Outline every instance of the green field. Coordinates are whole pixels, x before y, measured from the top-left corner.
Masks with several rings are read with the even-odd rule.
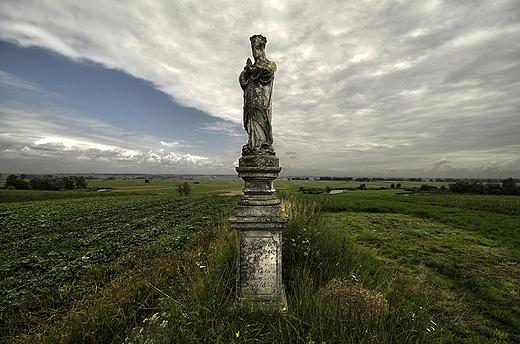
[[[147,183],[142,180],[89,180],[88,187],[107,191],[69,191],[57,192],[0,190],[0,230],[3,238],[0,254],[1,293],[0,298],[0,342],[41,343],[86,343],[105,342],[160,343],[164,342],[357,343],[513,343],[520,342],[520,197],[441,194],[420,194],[398,195],[402,190],[391,190],[389,182],[365,183],[367,190],[347,190],[337,195],[314,195],[297,192],[301,188],[355,189],[360,182],[276,180],[275,185],[292,220],[284,233],[284,279],[291,309],[285,314],[258,315],[232,312],[234,282],[234,236],[227,223],[239,196],[218,196],[239,194],[243,184],[242,180],[186,180],[192,188],[192,197],[180,197],[174,188],[185,180],[151,180]],[[403,188],[419,188],[425,182],[401,183]]]
[[[520,282],[520,198],[512,196],[495,196],[434,194],[430,195],[402,196],[390,195],[372,195],[356,192],[330,196],[310,196],[317,202],[321,202],[326,210],[325,222],[335,230],[343,232],[353,244],[374,255],[389,271],[408,280],[411,287],[423,293],[431,302],[431,307],[437,323],[441,326],[448,341],[487,342],[517,342],[520,337],[520,297],[518,293]]]

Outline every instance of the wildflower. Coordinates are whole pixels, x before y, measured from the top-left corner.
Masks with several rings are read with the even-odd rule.
[[[237,339],[240,335],[240,331],[237,331],[236,334]]]

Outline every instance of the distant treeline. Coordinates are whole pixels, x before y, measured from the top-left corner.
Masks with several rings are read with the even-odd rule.
[[[457,181],[453,184],[449,184],[449,191],[456,193],[485,194],[496,195],[513,195],[520,196],[520,188],[512,177],[507,179],[503,180],[501,184],[490,180],[485,183],[481,181],[477,180],[469,181],[465,180],[461,180]]]
[[[424,192],[445,193],[449,191],[455,193],[477,194],[486,195],[513,195],[520,196],[520,187],[513,178],[504,179],[501,184],[491,180],[485,182],[478,180],[467,181],[469,180],[459,180],[452,184],[449,184],[449,190],[444,184],[440,187],[424,184],[420,187],[406,188],[405,191],[410,192]],[[313,187],[305,188],[301,186],[298,191],[307,194],[329,194],[333,189],[329,186],[323,187]],[[386,187],[367,188],[365,184],[360,184],[359,187],[349,187],[335,188],[334,190],[386,190]],[[401,189],[402,187],[401,183],[396,184],[392,183],[390,186],[391,189]]]
[[[478,181],[484,182],[486,181],[501,182],[501,179],[471,179],[439,178],[411,178],[389,177],[360,177],[356,178],[350,177],[338,177],[322,176],[320,177],[289,177],[290,180],[307,180],[311,179],[323,181],[346,181],[369,182],[380,182],[397,181],[420,182],[435,182],[454,183],[461,180]],[[515,182],[519,182],[519,179],[514,179]]]
[[[58,177],[53,178],[47,177],[37,177],[27,180],[24,175],[19,176],[12,174],[7,177],[5,184],[5,189],[28,190],[43,190],[56,191],[60,190],[83,189],[87,187],[87,182],[83,176],[68,176],[60,178]]]

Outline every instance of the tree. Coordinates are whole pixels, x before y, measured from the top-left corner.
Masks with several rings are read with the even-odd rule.
[[[11,186],[15,189],[18,190],[26,190],[31,189],[31,187],[27,181],[18,178],[18,176],[12,174],[7,177],[5,184],[5,188],[8,188],[12,189]]]
[[[488,180],[484,188],[484,190],[486,194],[499,195],[503,193],[502,186],[498,183],[491,181],[493,180]]]
[[[69,190],[74,189],[81,189],[86,188],[87,184],[86,179],[82,176],[69,176],[62,178],[53,178],[43,177],[45,178],[38,177],[32,178],[29,182],[32,189],[37,190],[43,190],[56,191],[61,189],[65,189]]]
[[[75,181],[73,177],[72,176],[69,176],[62,178],[63,183],[63,187],[68,190],[74,189],[75,187]]]
[[[449,184],[450,191],[457,193],[465,193],[480,194],[484,194],[484,186],[482,182],[477,180],[471,181],[471,182],[464,180],[458,180],[453,184]]]
[[[72,177],[74,180],[75,188],[80,189],[86,188],[87,186],[87,182],[83,176],[72,176]]]
[[[330,193],[332,189],[331,190],[330,186],[326,186],[325,191],[325,193],[330,194]]]
[[[34,177],[36,178],[32,178],[29,182],[30,185],[33,190],[44,190],[44,182],[43,178],[39,177]]]
[[[516,183],[512,177],[502,181],[502,189],[504,194],[509,195],[517,195],[520,193],[520,189],[516,184]]]
[[[395,184],[393,183],[391,183],[391,187],[390,185],[391,189],[393,189],[395,188]]]
[[[178,184],[176,188],[180,195],[183,196],[188,196],[190,195],[191,187],[188,183],[188,182],[183,183],[185,184]]]

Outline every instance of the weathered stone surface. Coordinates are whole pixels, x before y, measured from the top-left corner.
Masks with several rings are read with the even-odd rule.
[[[240,200],[235,212],[229,221],[231,227],[237,231],[237,292],[238,302],[248,297],[260,308],[272,307],[283,310],[288,309],[282,279],[282,230],[286,227],[288,220],[283,211],[280,201],[274,193],[273,181],[279,174],[278,159],[274,157],[257,156],[249,157],[240,160],[237,169],[240,177],[245,180],[244,194]],[[255,165],[264,162],[267,166]]]
[[[272,146],[274,140],[273,137],[271,124],[272,112],[272,94],[274,79],[277,69],[276,64],[266,58],[265,47],[268,39],[261,35],[255,35],[250,37],[252,52],[255,61],[254,65],[248,57],[245,66],[239,77],[239,82],[244,92],[244,97],[243,120],[245,129],[248,134],[248,140],[247,144],[243,146],[242,155],[263,154],[275,154],[274,150]]]
[[[251,297],[253,301],[263,308],[270,306],[274,308],[282,309],[286,309],[287,307],[282,281],[281,241],[282,239],[281,232],[274,230],[247,230],[247,231],[237,231],[237,246],[239,255],[237,257],[237,289],[241,291],[240,298],[244,298]]]
[[[281,170],[279,166],[279,158],[273,155],[260,154],[262,155],[248,155],[240,157],[239,161],[239,165],[241,169],[245,168],[247,169],[248,167],[257,169],[270,168]]]
[[[238,174],[244,181],[243,196],[238,203],[235,213],[229,220],[230,226],[237,231],[237,302],[239,306],[245,298],[249,298],[253,303],[261,308],[271,307],[284,310],[288,308],[282,281],[282,230],[286,227],[288,220],[283,211],[280,200],[276,197],[273,182],[281,171],[278,160],[272,147],[273,142],[271,124],[271,94],[276,65],[265,58],[265,37],[256,35],[251,40],[255,65],[249,59],[240,77],[240,83],[244,91],[244,126],[249,135],[248,143],[244,146],[237,170]]]

